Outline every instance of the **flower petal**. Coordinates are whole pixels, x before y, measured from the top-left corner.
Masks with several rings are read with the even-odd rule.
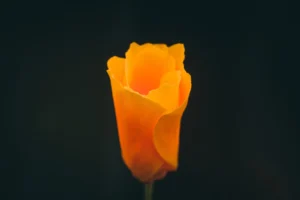
[[[159,105],[153,102],[128,88],[124,88],[114,77],[110,70],[107,70],[110,78],[115,109],[120,143],[123,160],[134,176],[141,181],[144,182],[151,179],[158,171],[164,163],[164,162],[155,149],[153,142],[153,134],[154,128],[159,118],[166,110]]]
[[[141,47],[140,45],[135,42],[132,42],[130,45],[128,50],[125,54],[126,58],[133,57],[138,53]]]
[[[191,80],[191,75],[188,73],[183,69],[181,72],[181,78],[182,78],[180,83],[179,90],[179,106],[180,106],[186,101],[188,101],[188,97],[189,97],[192,85]]]
[[[117,80],[121,83],[123,84],[124,83],[125,65],[125,60],[126,59],[115,56],[109,59],[107,63],[108,67],[108,71],[109,70],[111,75]]]
[[[144,44],[140,52],[135,55],[134,59],[128,58],[126,56],[126,66],[125,70],[127,82],[131,89],[144,95],[148,94],[149,91],[158,88],[160,84],[161,77],[167,72],[175,70],[175,62],[173,57],[168,55],[168,52],[162,50],[162,49],[150,44]]]
[[[183,62],[185,58],[185,49],[183,44],[179,43],[177,44],[175,44],[169,47],[169,52],[174,58],[176,62],[176,69],[178,69],[182,70],[184,67]]]
[[[151,90],[147,96],[149,99],[159,104],[167,110],[169,111],[174,110],[177,106],[178,108],[179,92],[179,86],[181,78],[181,74],[180,71],[173,71],[165,74],[162,78],[160,87],[154,90]]]
[[[153,45],[155,46],[166,52],[168,52],[168,46],[164,44],[157,44]]]
[[[161,117],[156,126],[153,137],[154,144],[157,151],[169,166],[171,170],[176,170],[178,166],[179,139],[181,119],[188,102],[188,98],[191,90],[191,78],[189,74],[183,71],[182,74],[182,78],[180,86],[180,92],[182,103],[177,109],[172,112],[168,113]]]

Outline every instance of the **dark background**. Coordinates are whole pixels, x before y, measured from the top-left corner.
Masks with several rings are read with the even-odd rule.
[[[209,199],[216,200],[235,199],[239,200],[256,199],[299,199],[298,150],[296,135],[300,133],[297,121],[299,116],[298,51],[296,6],[284,1],[174,1],[96,1],[92,3],[41,1],[30,1],[6,2],[1,7],[1,73],[5,88],[2,93],[5,118],[2,127],[0,153],[0,199],[56,200],[143,199],[143,185],[133,178],[121,158],[109,78],[106,73],[106,62],[113,55],[123,56],[132,41],[172,44],[180,42],[186,44],[186,69],[192,76],[193,86],[188,107],[182,120],[179,170],[155,184],[154,199]]]

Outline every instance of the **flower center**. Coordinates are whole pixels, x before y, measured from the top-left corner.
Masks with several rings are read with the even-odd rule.
[[[147,95],[150,91],[159,87],[160,85],[160,81],[163,75],[168,72],[175,69],[175,62],[172,57],[168,55],[168,52],[163,51],[159,48],[154,46],[150,46],[144,49],[135,56],[127,60],[126,67],[126,74],[127,82],[130,88],[139,93],[143,95]]]

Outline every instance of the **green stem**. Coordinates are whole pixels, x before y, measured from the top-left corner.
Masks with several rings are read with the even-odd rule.
[[[147,183],[149,184],[145,184],[145,200],[152,200],[153,189],[154,183]]]

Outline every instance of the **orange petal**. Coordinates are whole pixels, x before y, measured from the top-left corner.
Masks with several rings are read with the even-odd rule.
[[[114,78],[119,81],[119,82],[123,84],[124,80],[125,68],[125,60],[126,59],[115,56],[111,58],[107,61],[108,69]]]
[[[149,47],[151,46],[155,46],[157,45],[154,45],[150,43],[146,43],[142,45],[137,44],[139,43],[133,42],[132,42],[129,47],[128,51],[125,53],[126,59],[134,59],[137,54],[144,49]],[[157,47],[159,47],[162,45],[158,45]]]
[[[179,92],[179,86],[181,78],[181,74],[180,71],[173,71],[165,74],[162,78],[160,87],[157,89],[150,91],[147,97],[151,100],[159,104],[167,110],[174,110],[177,106],[178,108]]]
[[[176,61],[176,69],[180,69],[181,71],[184,67],[183,62],[185,58],[185,49],[183,44],[179,43],[177,44],[175,44],[169,47],[169,53],[173,56]]]
[[[161,77],[166,73],[175,69],[175,62],[173,58],[167,54],[169,53],[162,50],[153,45],[149,44],[145,44],[140,52],[136,55],[135,55],[134,59],[126,58],[126,72],[125,70],[127,82],[131,89],[144,95],[148,94],[149,91],[158,88],[160,84]]]
[[[191,89],[192,85],[191,80],[191,75],[188,73],[183,69],[181,72],[181,77],[182,79],[180,83],[179,90],[179,105],[180,107],[182,103],[183,104],[186,100],[187,101],[190,94]]]
[[[182,78],[180,86],[180,92],[182,96],[183,102],[176,110],[161,117],[157,124],[155,128],[153,139],[155,147],[157,151],[160,155],[171,168],[171,169],[176,170],[178,166],[178,159],[179,143],[180,125],[182,116],[188,102],[188,98],[190,93],[191,87],[191,78],[189,74],[182,72]]]
[[[141,47],[140,45],[135,42],[132,42],[130,45],[128,50],[125,55],[126,55],[126,58],[132,57],[136,55],[139,51]]]
[[[114,77],[110,70],[107,70],[110,77],[113,96],[116,116],[120,143],[123,160],[134,176],[141,181],[144,182],[151,179],[157,172],[160,169],[164,162],[155,149],[153,142],[153,134],[154,128],[159,118],[166,110],[159,105],[153,102],[128,88],[124,88]]]
[[[168,46],[164,44],[157,44],[153,45],[155,46],[166,52],[168,52]]]

